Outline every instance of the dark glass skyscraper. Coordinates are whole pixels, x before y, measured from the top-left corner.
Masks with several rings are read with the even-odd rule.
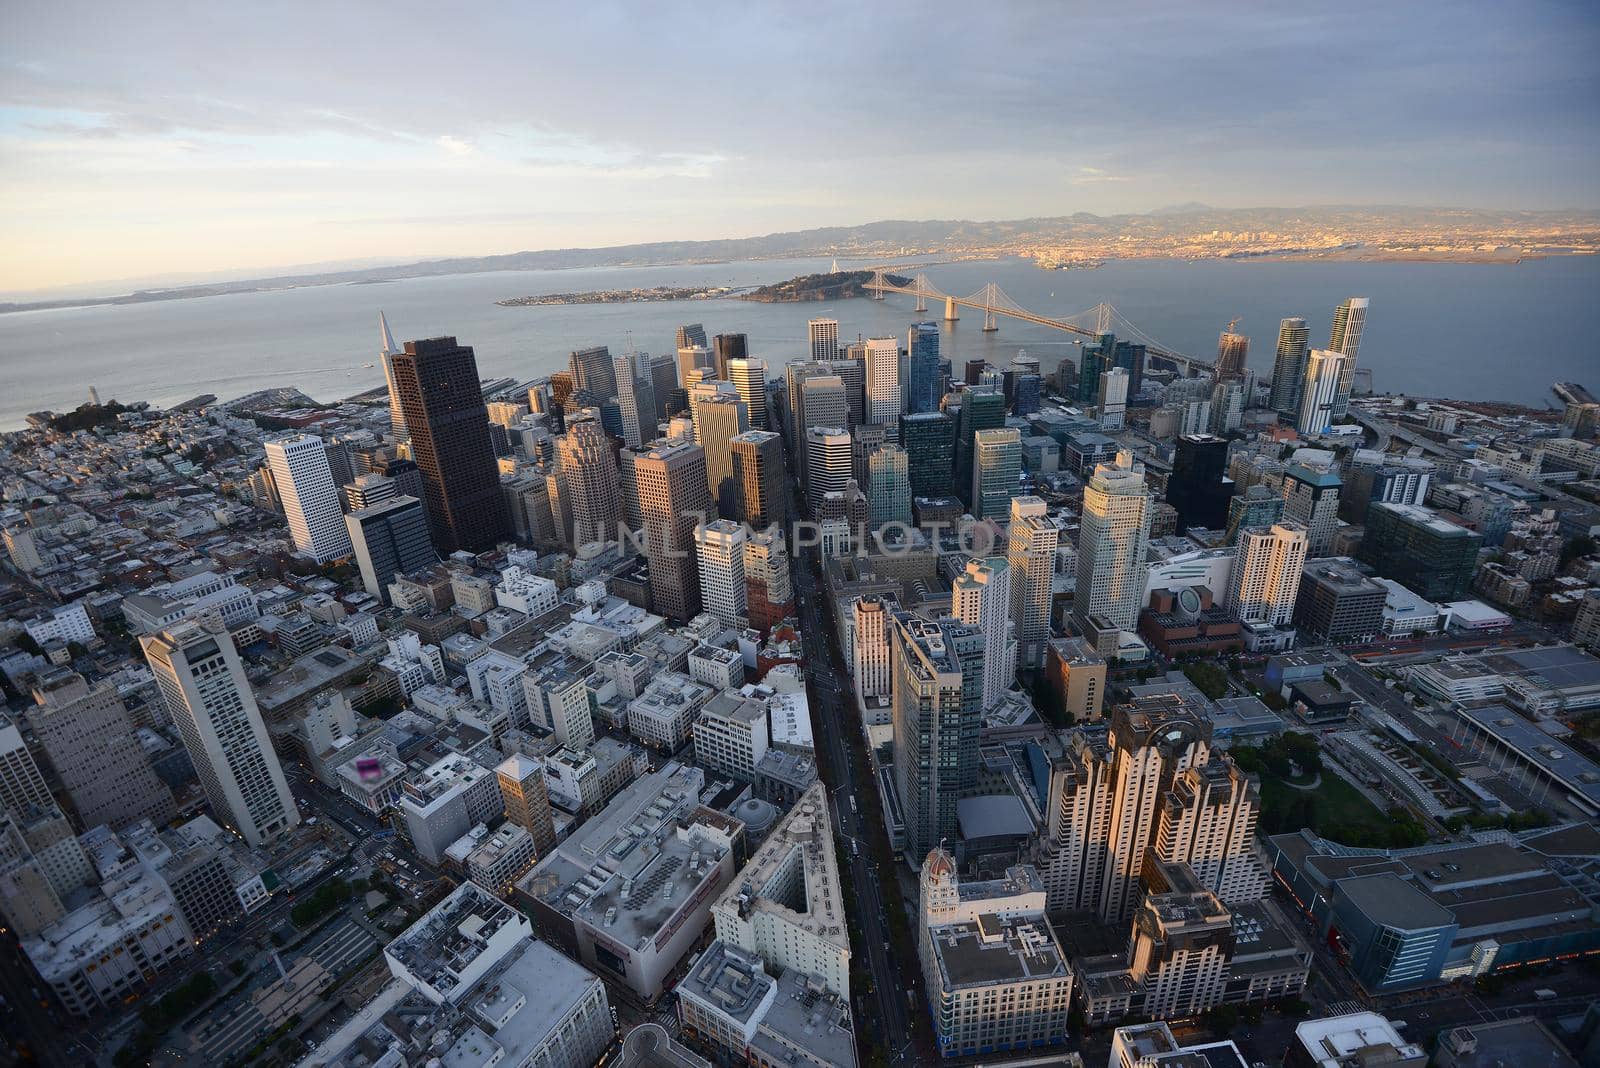
[[[1003,394],[993,390],[970,389],[965,392],[959,415],[956,445],[956,478],[955,493],[971,506],[974,437],[979,430],[1004,428],[1005,423],[1005,406]]]
[[[907,454],[908,476],[912,497],[949,497],[953,491],[955,440],[955,421],[947,414],[935,411],[902,416],[900,423],[901,443]]]
[[[1272,409],[1286,416],[1294,417],[1298,415],[1302,385],[1309,353],[1308,342],[1308,328],[1304,318],[1292,317],[1281,320],[1273,372],[1269,404]]]
[[[729,360],[748,358],[748,350],[747,335],[743,333],[730,333],[713,336],[713,355],[717,377],[723,380],[729,380]]]
[[[1167,483],[1166,499],[1178,512],[1177,526],[1180,533],[1192,526],[1220,530],[1226,522],[1233,483],[1226,479],[1228,444],[1226,439],[1207,434],[1181,435],[1177,440],[1173,468]]]
[[[913,323],[908,333],[908,411],[913,414],[938,411],[940,395],[940,359],[939,352],[940,328],[936,322]]]
[[[510,524],[489,432],[489,425],[473,348],[459,345],[453,336],[406,342],[403,351],[390,358],[394,385],[410,436],[413,457],[421,473],[427,516],[434,546],[442,556],[459,549],[475,552],[493,547],[497,541],[509,536]]]

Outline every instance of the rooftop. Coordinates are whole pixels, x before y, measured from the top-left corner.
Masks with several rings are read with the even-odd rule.
[[[463,882],[445,899],[389,943],[384,952],[391,961],[391,971],[396,961],[409,974],[439,993],[446,1000],[459,1002],[461,992],[497,962],[492,958],[520,932],[525,937],[531,929],[525,917],[471,882]]]
[[[943,981],[948,989],[1063,977],[1069,974],[1063,954],[1047,920],[1042,917],[1003,918],[995,914],[982,914],[975,921],[933,927],[929,930],[932,946]]]
[[[831,818],[824,784],[817,782],[810,786],[750,859],[737,880],[725,890],[713,908],[718,911],[734,909],[742,919],[754,912],[771,912],[848,952],[850,944],[835,851],[833,847]],[[800,879],[791,877],[798,862]]]

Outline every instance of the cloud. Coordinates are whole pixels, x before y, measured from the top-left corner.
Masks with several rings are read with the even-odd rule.
[[[1107,183],[1119,183],[1132,182],[1134,178],[1128,175],[1111,174],[1100,168],[1085,166],[1080,166],[1075,174],[1068,179],[1069,184],[1076,185],[1087,185]]]
[[[476,146],[470,142],[450,135],[441,135],[436,142],[451,157],[465,157],[474,154],[476,150]]]

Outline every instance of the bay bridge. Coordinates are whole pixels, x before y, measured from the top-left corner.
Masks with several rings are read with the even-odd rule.
[[[1190,377],[1197,371],[1214,371],[1214,362],[1183,354],[1151,338],[1108,303],[1102,302],[1085,311],[1064,317],[1045,316],[1025,309],[992,282],[967,297],[943,292],[923,273],[919,273],[907,284],[896,284],[889,279],[896,267],[873,268],[873,278],[863,285],[880,301],[889,293],[909,295],[916,297],[915,312],[927,312],[930,301],[944,301],[946,322],[958,321],[960,307],[980,311],[984,314],[983,331],[997,331],[999,318],[1005,317],[1090,338],[1109,333],[1144,345],[1147,364],[1151,367],[1176,371]],[[899,270],[915,269],[913,265]]]

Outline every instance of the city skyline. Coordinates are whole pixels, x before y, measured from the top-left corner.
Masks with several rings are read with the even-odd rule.
[[[69,4],[17,14],[0,58],[0,196],[34,209],[11,220],[0,289],[26,291],[78,284],[324,264],[747,235],[894,218],[1001,218],[1156,210],[1172,204],[1442,204],[1502,208],[1594,208],[1596,75],[1590,63],[1600,23],[1580,8],[1552,3],[1515,12],[1484,4],[1442,28],[1429,13],[1362,4],[1336,13],[1139,10],[1109,14],[1009,8],[969,36],[943,32],[968,13],[854,8],[816,17],[755,12],[697,18],[606,8],[565,17],[557,33],[529,13],[448,21],[359,7],[317,12],[312,38],[302,16],[268,20],[220,10],[185,18],[181,35],[160,15],[129,22],[84,17]],[[395,57],[418,53],[455,72],[449,92],[396,92]],[[1058,57],[1063,46],[1170,73],[1158,79],[1088,79]],[[744,88],[711,104],[705,90],[674,89],[685,53],[715,57],[719,79]],[[597,84],[574,67],[598,53],[626,75]],[[1312,54],[1341,57],[1308,75],[1302,64]],[[810,140],[827,151],[796,155],[789,146]],[[261,55],[304,57],[300,64],[261,63]],[[1359,151],[1335,129],[1357,125]]]

